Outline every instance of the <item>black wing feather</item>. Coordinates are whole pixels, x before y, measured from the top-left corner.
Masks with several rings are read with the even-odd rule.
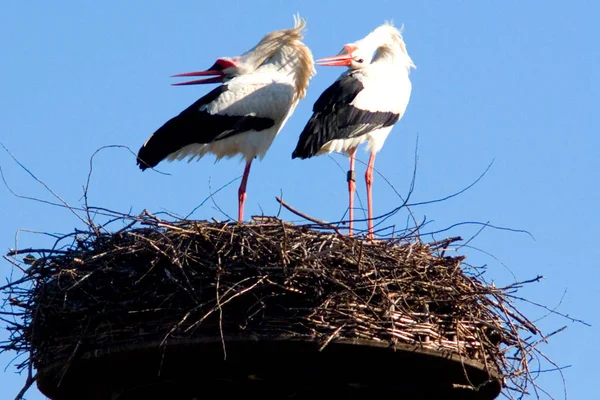
[[[202,106],[208,104],[217,99],[220,95],[228,90],[227,85],[221,85],[205,95],[175,117],[171,119],[161,126],[139,150],[137,163],[142,170],[156,165],[170,154],[177,151],[186,146],[195,143],[209,143],[219,140],[250,130],[258,131],[270,128],[274,125],[274,120],[269,118],[250,116],[236,116],[213,114],[198,109]]]
[[[350,104],[364,88],[362,82],[350,73],[335,82],[323,92],[313,106],[313,114],[301,133],[296,148],[292,154],[292,158],[309,158],[317,154],[322,147],[328,142],[335,139],[342,139],[360,136],[376,129],[395,124],[399,120],[399,115],[392,112],[369,111],[358,108]]]

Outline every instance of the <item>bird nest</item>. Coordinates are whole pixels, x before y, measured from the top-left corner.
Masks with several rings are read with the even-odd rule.
[[[136,342],[158,342],[166,346],[175,339],[236,335],[305,338],[317,341],[322,348],[337,340],[367,340],[391,347],[407,344],[434,351],[451,353],[479,363],[493,376],[501,377],[508,392],[523,393],[532,381],[527,362],[534,354],[539,332],[513,305],[507,293],[518,288],[517,284],[502,288],[487,284],[480,278],[482,269],[465,265],[463,256],[447,256],[446,251],[460,237],[425,243],[416,235],[407,233],[392,239],[371,242],[338,234],[329,228],[312,224],[296,225],[274,218],[258,218],[247,224],[183,220],[165,221],[145,212],[142,216],[118,218],[126,226],[113,232],[99,226],[65,235],[53,248],[13,250],[8,256],[25,271],[23,277],[2,288],[20,321],[9,323],[10,338],[0,349],[29,355],[17,368],[32,366],[37,369],[58,362],[69,362],[83,352]]]

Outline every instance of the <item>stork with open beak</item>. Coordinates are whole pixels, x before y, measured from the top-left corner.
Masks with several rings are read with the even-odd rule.
[[[325,90],[314,104],[312,116],[301,133],[292,158],[306,159],[317,155],[334,152],[341,152],[350,156],[350,169],[347,176],[349,196],[349,234],[353,233],[353,209],[355,186],[354,162],[357,147],[361,144],[367,142],[367,150],[370,156],[365,176],[368,205],[368,237],[373,239],[372,180],[373,169],[376,153],[380,151],[393,126],[403,115],[407,107],[411,93],[410,70],[416,68],[408,54],[400,31],[389,23],[385,23],[357,42],[346,44],[338,55],[317,60],[317,66],[345,66],[349,68],[332,85]]]
[[[269,33],[253,48],[240,56],[219,58],[208,70],[174,75],[180,77],[212,77],[175,84],[188,85],[218,83],[223,83],[198,100],[178,115],[168,121],[152,134],[139,150],[137,163],[141,170],[154,167],[165,158],[169,161],[200,158],[207,153],[214,153],[218,159],[240,155],[245,159],[245,167],[238,193],[238,220],[243,221],[247,182],[252,160],[258,157],[262,160],[275,137],[279,133],[294,110],[299,100],[305,97],[310,78],[315,75],[314,62],[310,49],[301,41],[306,22],[296,15],[294,29],[280,30]]]

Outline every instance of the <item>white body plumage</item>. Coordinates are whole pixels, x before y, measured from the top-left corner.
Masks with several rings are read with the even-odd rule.
[[[371,112],[383,111],[398,114],[401,120],[408,105],[412,88],[408,70],[404,71],[395,63],[387,59],[376,59],[369,65],[353,74],[354,78],[358,79],[364,87],[350,104],[359,109]],[[370,131],[365,134],[349,138],[335,139],[328,142],[320,149],[319,154],[337,152],[348,154],[360,145],[367,142],[366,151],[370,153],[376,153],[380,151],[394,126],[388,126]],[[348,71],[341,75],[346,77]]]
[[[235,77],[227,83],[228,90],[210,103],[199,107],[199,111],[205,111],[213,115],[246,116],[252,116],[269,118],[274,121],[274,125],[270,128],[258,131],[250,130],[208,143],[196,143],[190,144],[171,154],[167,157],[167,161],[180,160],[189,157],[188,161],[201,158],[207,153],[215,154],[217,160],[226,157],[242,156],[248,162],[256,157],[262,159],[289,117],[293,112],[298,101],[295,97],[295,91],[293,77],[288,73],[279,71],[270,64],[259,68],[255,72]]]

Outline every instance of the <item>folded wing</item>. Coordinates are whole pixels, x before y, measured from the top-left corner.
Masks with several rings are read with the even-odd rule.
[[[360,136],[380,128],[394,125],[399,120],[399,114],[388,111],[378,111],[361,108],[356,105],[360,96],[364,96],[364,86],[357,74],[350,73],[337,80],[323,92],[313,107],[313,114],[301,133],[297,146],[293,153],[291,158],[309,158],[317,154],[325,144],[336,139],[348,139]]]
[[[230,137],[237,134],[251,130],[259,131],[271,128],[275,122],[272,118],[247,114],[236,115],[225,112],[218,113],[219,108],[225,110],[230,100],[236,97],[230,93],[227,83],[216,88],[198,100],[178,115],[168,121],[153,134],[139,150],[137,163],[142,170],[156,166],[161,161],[172,154],[191,144],[207,144]]]

